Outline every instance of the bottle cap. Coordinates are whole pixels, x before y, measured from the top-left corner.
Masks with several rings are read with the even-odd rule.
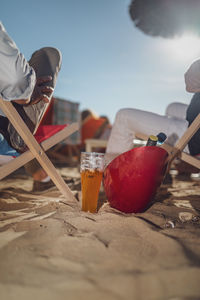
[[[158,141],[158,137],[153,135],[151,135],[150,134],[149,139],[156,142]]]

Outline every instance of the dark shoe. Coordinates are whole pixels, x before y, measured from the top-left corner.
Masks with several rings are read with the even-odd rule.
[[[33,183],[32,191],[35,192],[41,192],[51,188],[51,187],[55,186],[55,185],[52,180],[51,180],[47,182],[35,181]]]

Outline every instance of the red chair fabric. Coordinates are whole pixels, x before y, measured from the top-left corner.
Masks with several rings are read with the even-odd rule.
[[[40,143],[45,140],[52,136],[56,133],[58,132],[67,126],[67,124],[63,125],[40,125],[37,130],[35,134],[34,135],[34,136],[36,139],[38,143]]]

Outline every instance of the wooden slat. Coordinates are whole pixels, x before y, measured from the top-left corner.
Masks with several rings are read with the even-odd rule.
[[[174,157],[176,157],[177,154],[183,150],[188,143],[192,137],[200,127],[200,114],[198,114],[198,115],[192,123],[188,128],[183,135],[178,141],[175,146],[175,150],[171,153],[168,159],[170,161],[172,161]]]
[[[76,201],[71,190],[70,189],[51,162],[42,148],[37,142],[34,137],[13,106],[11,102],[6,102],[1,99],[0,100],[0,107],[1,109],[13,125],[17,131],[23,139],[30,150],[34,156],[38,161],[41,165],[42,167],[50,177],[57,187],[66,198],[67,199],[74,200]]]
[[[200,169],[200,160],[184,152],[182,152],[180,158],[184,161],[193,166],[199,169]]]
[[[185,147],[193,135],[200,127],[200,113],[185,133],[179,140],[175,147],[173,147],[167,144],[168,143],[163,143],[160,147],[166,150],[169,154],[169,155],[171,162],[178,154],[180,158],[180,159],[195,167],[200,169],[200,160],[182,151]],[[147,140],[149,136],[143,133],[138,132],[135,134],[136,138],[138,138],[143,140]]]
[[[106,148],[107,144],[107,140],[95,139],[87,139],[85,140],[86,148],[86,152],[92,152],[92,148],[95,147]]]
[[[41,143],[45,151],[46,150],[50,148],[55,145],[64,140],[79,129],[79,124],[77,123],[73,123],[64,128],[60,131],[55,134]]]
[[[164,142],[160,147],[167,151],[170,156],[172,152],[175,151],[175,147],[173,147]],[[135,135],[135,137],[142,140],[146,140],[147,141],[149,137],[149,135],[139,132],[138,131]]]
[[[30,150],[27,150],[26,152],[17,157],[11,161],[0,167],[0,180],[4,178],[19,168],[23,166],[30,161],[35,158],[35,157]],[[78,123],[72,123],[63,129],[40,144],[44,151],[46,151],[55,145],[64,140],[72,134],[78,130]]]
[[[192,137],[200,127],[200,114],[198,114],[198,115],[192,123],[188,128],[180,139],[179,139],[170,155],[169,155],[167,160],[168,164],[168,166],[166,172],[166,173],[170,170],[171,164],[175,157],[180,156],[181,156],[183,150],[188,143]],[[196,163],[195,168],[196,166],[199,163]],[[192,162],[192,160],[189,161]]]
[[[1,180],[16,170],[23,166],[34,158],[34,156],[30,150],[29,150],[24,153],[5,164],[1,166],[0,167],[0,180]]]
[[[135,136],[136,140],[137,138],[142,140],[146,140],[147,142],[149,135],[143,134],[145,133],[137,132],[136,134],[135,132]]]
[[[198,114],[198,115],[192,123],[188,128],[181,138],[178,141],[175,146],[175,147],[181,151],[183,150],[188,143],[192,137],[200,127],[200,114]]]

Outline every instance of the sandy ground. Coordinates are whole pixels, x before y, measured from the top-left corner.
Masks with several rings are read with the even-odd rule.
[[[107,202],[102,188],[100,196],[99,212],[95,214],[80,212],[80,201],[63,203],[63,198],[55,187],[40,194],[31,192],[32,180],[21,172],[8,177],[0,182],[0,300],[24,300],[41,299],[45,300],[76,299],[88,300],[109,299],[113,300],[148,299],[200,299],[200,182],[174,180],[171,188],[160,188],[151,206],[146,212],[138,214],[123,214],[111,208]],[[73,178],[70,186],[76,195],[80,197],[80,178],[77,168],[64,168],[59,171],[65,176]]]

